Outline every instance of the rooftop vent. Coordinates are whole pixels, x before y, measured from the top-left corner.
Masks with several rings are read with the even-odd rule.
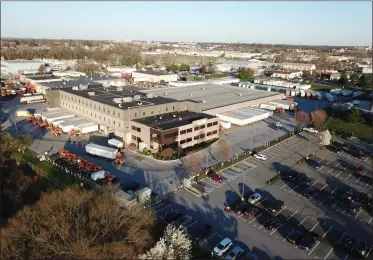
[[[192,96],[192,93],[190,93],[189,96]]]
[[[66,85],[66,82],[63,82],[63,85]]]
[[[118,104],[118,107],[121,108],[122,108],[122,104]]]
[[[160,116],[159,118],[161,121],[162,117],[162,116]]]
[[[89,97],[90,96],[94,96],[95,94],[95,92],[88,92]]]
[[[202,86],[201,90],[205,90],[204,86],[203,88]]]
[[[131,97],[125,97],[121,100],[123,100],[123,102],[130,102],[134,99]]]
[[[239,95],[238,93],[238,96],[242,96],[241,92]]]
[[[176,118],[176,115],[175,114],[171,115],[174,117],[172,118]]]
[[[182,117],[179,117],[180,122],[182,119]]]
[[[166,92],[163,94],[168,95],[168,93]]]
[[[205,99],[204,101],[203,99],[202,103],[206,103]]]
[[[113,98],[113,102],[117,104],[121,103],[123,100],[122,98]]]
[[[142,106],[142,102],[138,102],[137,104],[138,106]]]

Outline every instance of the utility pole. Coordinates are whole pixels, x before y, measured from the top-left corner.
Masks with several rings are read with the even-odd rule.
[[[241,200],[244,201],[244,191],[246,180],[246,173],[244,173],[244,179],[242,191]]]

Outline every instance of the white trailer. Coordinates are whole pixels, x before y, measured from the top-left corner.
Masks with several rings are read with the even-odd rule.
[[[109,139],[108,141],[108,145],[113,146],[117,148],[123,148],[124,144],[123,142],[116,139]]]
[[[114,148],[103,146],[91,143],[90,143],[85,146],[86,153],[91,155],[103,157],[109,159],[115,159],[118,151]]]
[[[330,93],[326,93],[325,96],[328,101],[333,102],[335,101],[335,97],[331,94]]]
[[[222,120],[220,120],[220,122],[221,126],[225,129],[230,129],[231,127],[231,122],[226,121]]]
[[[262,104],[260,104],[260,108],[266,109],[274,111],[276,110],[277,106],[272,104],[264,103]]]
[[[295,102],[293,102],[285,100],[277,100],[279,101],[274,101],[268,102],[269,104],[274,105],[277,107],[280,107],[286,110],[291,110],[295,109],[295,108],[298,104]]]
[[[97,124],[91,123],[91,124],[80,127],[77,129],[79,130],[81,134],[85,134],[95,132],[99,130],[99,126]]]
[[[52,116],[61,114],[67,111],[62,110],[58,110],[56,111],[52,111],[43,113],[42,112],[40,116],[42,120],[46,120],[47,118]]]
[[[20,103],[26,104],[33,103],[44,102],[46,101],[43,95],[39,94],[41,95],[34,95],[28,96],[24,96],[20,98]]]
[[[249,124],[258,121],[262,120],[269,117],[273,115],[272,111],[250,108],[242,108],[237,110],[226,112],[221,114],[217,114],[220,120],[231,122],[233,124],[241,126]]]
[[[305,97],[306,95],[306,94],[305,90],[301,89],[300,92],[300,97]]]
[[[321,100],[322,98],[322,94],[319,92],[315,92],[316,95],[318,100]]]
[[[57,115],[53,115],[49,117],[46,118],[46,120],[47,122],[52,123],[55,121],[61,120],[63,119],[75,117],[75,115],[68,112],[64,112],[62,113]]]

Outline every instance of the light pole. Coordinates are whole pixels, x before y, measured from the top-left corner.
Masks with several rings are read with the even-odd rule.
[[[242,191],[241,200],[244,201],[244,191],[246,180],[245,182],[246,178],[246,173],[244,173],[244,181]]]

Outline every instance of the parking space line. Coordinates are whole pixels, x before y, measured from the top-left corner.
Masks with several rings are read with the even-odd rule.
[[[264,200],[257,202],[259,203],[253,204],[256,206],[265,201],[267,198],[262,199]]]
[[[331,160],[325,165],[327,165],[331,162],[333,161]]]
[[[338,177],[340,173],[344,172],[342,171],[341,171],[334,177]]]
[[[312,230],[320,223],[317,222],[312,228],[310,231],[310,232],[314,231]]]
[[[284,241],[297,229],[295,228],[282,240]]]
[[[310,217],[308,216],[302,220],[298,225],[298,227],[307,219]]]
[[[288,184],[290,182],[285,183],[281,188],[280,186],[280,190]]]
[[[355,217],[356,219],[362,210],[361,208],[360,210],[356,215]]]
[[[298,211],[295,211],[292,215],[287,218],[286,221],[295,215]]]
[[[309,253],[309,256],[313,251],[314,249],[318,246],[320,242],[318,240],[316,244]]]
[[[334,168],[331,168],[327,173],[331,172]]]
[[[251,223],[256,220],[256,219],[262,215],[263,214],[259,214],[258,216],[252,219],[249,223]]]
[[[320,171],[323,167],[324,169],[324,166],[322,166],[316,171]]]
[[[332,226],[331,226],[322,237],[324,238],[327,234],[332,228]]]
[[[324,189],[328,184],[325,184],[320,190],[320,191]]]
[[[372,249],[372,247],[371,247],[368,252],[366,256],[367,259]]]
[[[372,220],[372,217],[371,217],[368,223],[369,225]]]
[[[202,242],[201,242],[200,246],[201,245],[205,243],[210,239],[218,233],[216,231],[215,233],[206,239]]]
[[[284,206],[280,211],[275,214],[275,216],[276,216],[285,209],[288,207],[286,206]]]
[[[155,212],[157,213],[163,210],[172,206],[171,204],[167,206]]]
[[[188,228],[193,225],[197,223],[199,221],[196,221],[186,227],[187,228]]]
[[[333,250],[333,249],[332,247],[326,256],[325,256],[324,260],[327,259],[327,258]]]
[[[356,242],[352,248],[351,251],[353,251],[353,250],[358,243],[360,239],[360,236],[356,241]]]
[[[336,244],[340,244],[339,243],[346,233],[347,232],[344,232],[337,242]]]
[[[352,175],[350,174],[344,179],[346,180]]]
[[[310,187],[314,186],[317,182],[318,184],[318,181],[317,181],[313,183]]]
[[[349,255],[345,255],[347,256],[343,259],[346,260],[347,259]]]

